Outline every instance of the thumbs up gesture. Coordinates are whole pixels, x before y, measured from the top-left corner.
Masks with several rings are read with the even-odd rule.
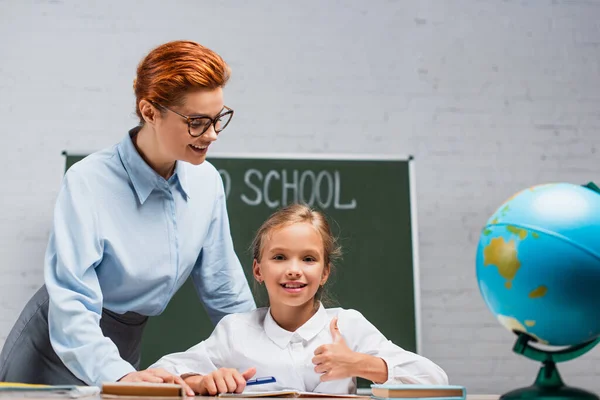
[[[315,366],[314,371],[322,374],[320,380],[327,381],[356,376],[356,372],[359,362],[361,356],[357,353],[352,351],[347,345],[337,325],[338,320],[336,316],[330,323],[330,329],[333,341],[332,343],[319,346],[315,351],[312,361]]]

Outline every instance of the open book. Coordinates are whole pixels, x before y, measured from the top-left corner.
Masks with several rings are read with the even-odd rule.
[[[317,392],[304,392],[293,389],[285,390],[263,391],[252,391],[240,393],[222,393],[217,397],[237,397],[241,398],[280,397],[307,398],[368,398],[368,396],[364,396],[349,394],[315,393]]]
[[[372,398],[377,399],[414,398],[441,399],[454,399],[458,400],[466,398],[466,390],[463,386],[451,385],[430,385],[408,384],[371,384]]]

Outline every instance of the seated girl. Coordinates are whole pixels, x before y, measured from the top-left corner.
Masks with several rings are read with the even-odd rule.
[[[333,267],[333,260],[341,254],[327,221],[321,213],[303,205],[295,204],[276,211],[260,228],[253,243],[253,275],[257,282],[266,286],[270,307],[226,316],[218,324],[209,338],[184,352],[167,355],[158,360],[151,368],[162,368],[181,377],[199,395],[213,395],[226,392],[260,391],[284,389],[326,393],[347,394],[356,393],[356,376],[378,383],[448,384],[448,377],[441,368],[426,358],[403,349],[390,341],[358,311],[352,309],[326,308],[320,302],[323,289]],[[274,376],[277,382],[246,387],[246,381],[255,376]]]

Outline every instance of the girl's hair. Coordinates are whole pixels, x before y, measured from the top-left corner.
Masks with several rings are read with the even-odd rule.
[[[133,86],[136,98],[136,112],[140,120],[140,125],[144,122],[139,107],[140,101],[144,99],[167,107],[182,104],[184,96],[191,91],[202,90],[212,90],[225,86],[230,76],[230,68],[218,54],[207,48],[195,42],[189,41],[173,41],[161,45],[153,49],[139,64],[137,68],[137,76],[134,80]]]
[[[253,257],[257,262],[261,261],[264,244],[274,230],[296,223],[311,223],[320,235],[323,241],[324,263],[324,267],[330,269],[330,277],[333,270],[335,263],[341,258],[342,252],[337,240],[333,235],[326,217],[320,212],[313,209],[306,205],[294,203],[280,209],[275,212],[261,225],[256,234],[251,246]],[[330,298],[324,292],[324,288],[320,287],[315,296],[315,301],[321,301],[325,303]]]

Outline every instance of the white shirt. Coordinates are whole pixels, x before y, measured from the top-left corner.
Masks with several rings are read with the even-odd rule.
[[[350,378],[321,382],[319,373],[315,372],[312,360],[316,347],[334,342],[330,330],[330,321],[337,316],[339,330],[349,348],[353,351],[382,358],[388,366],[388,383],[448,384],[447,374],[438,366],[426,358],[401,348],[390,341],[357,310],[337,308],[326,309],[321,305],[316,314],[295,332],[286,331],[275,322],[267,308],[225,316],[218,324],[209,338],[184,352],[164,356],[149,368],[163,368],[176,375],[192,373],[205,375],[219,368],[234,368],[241,372],[251,367],[257,367],[256,377],[274,376],[277,383],[248,386],[245,391],[259,391],[285,389],[326,393],[356,393],[356,378]]]

